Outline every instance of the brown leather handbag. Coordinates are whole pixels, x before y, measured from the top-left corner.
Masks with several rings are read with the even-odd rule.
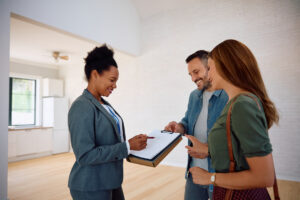
[[[266,188],[258,188],[252,189],[238,190],[228,189],[216,186],[214,188],[213,195],[213,199],[216,200],[266,200],[271,199],[269,194]],[[233,104],[237,98],[237,96],[232,102],[229,108],[227,116],[226,125],[227,141],[228,149],[230,160],[230,166],[229,171],[234,173],[235,169],[235,162],[233,154],[231,135],[231,128],[230,124],[231,118],[231,112]],[[273,187],[275,200],[280,200],[277,183],[276,176],[275,174],[275,179]],[[254,99],[258,106],[261,111],[261,108],[256,98],[248,94],[243,94],[241,95],[245,95]]]

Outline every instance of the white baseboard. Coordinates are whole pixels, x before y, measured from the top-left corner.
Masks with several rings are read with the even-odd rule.
[[[52,152],[50,151],[46,152],[38,153],[31,154],[20,156],[14,157],[10,157],[8,158],[8,162],[14,162],[24,160],[32,159],[41,157],[46,156],[52,155]]]
[[[299,175],[297,176],[291,176],[281,175],[278,173],[277,172],[276,177],[278,180],[284,180],[291,181],[300,182],[300,176]]]

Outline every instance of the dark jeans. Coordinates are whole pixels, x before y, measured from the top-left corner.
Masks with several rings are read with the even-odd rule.
[[[73,200],[125,200],[122,188],[121,186],[120,188],[109,190],[90,191],[85,191],[71,190],[70,188],[71,197],[72,195]]]
[[[185,192],[184,196],[184,200],[208,200],[209,198],[212,199],[212,193],[209,192],[209,187],[208,185],[204,185],[194,184],[192,180],[192,175],[190,172],[187,179],[186,178]]]

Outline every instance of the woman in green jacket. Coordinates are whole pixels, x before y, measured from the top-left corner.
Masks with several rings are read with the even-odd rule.
[[[215,47],[211,52],[208,60],[209,72],[209,78],[211,82],[211,90],[215,90],[224,89],[229,96],[229,100],[220,116],[211,130],[208,140],[209,151],[211,158],[213,167],[217,173],[211,173],[199,168],[194,168],[190,169],[194,182],[202,185],[213,184],[219,189],[221,188],[241,190],[245,189],[262,188],[260,192],[260,198],[270,199],[268,193],[265,188],[273,185],[274,181],[274,167],[272,155],[272,148],[268,134],[268,130],[273,124],[278,122],[279,118],[275,106],[269,98],[266,91],[256,60],[254,56],[247,46],[236,40],[226,40]],[[232,147],[235,163],[235,167],[234,172],[229,172],[230,163],[226,132],[226,119],[229,108],[232,103],[231,118],[231,129]],[[215,196],[214,199],[222,199],[224,198]]]

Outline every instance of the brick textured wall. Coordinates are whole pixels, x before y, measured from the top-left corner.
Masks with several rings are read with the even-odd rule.
[[[266,1],[238,1],[234,0],[220,1],[199,1],[191,5],[187,5],[179,9],[171,10],[152,16],[142,21],[142,56],[137,57],[139,86],[142,93],[140,104],[147,116],[143,116],[139,124],[150,125],[149,121],[155,121],[155,125],[164,125],[170,120],[179,120],[183,115],[186,108],[189,92],[195,87],[188,77],[184,58],[198,49],[205,49],[210,50],[223,40],[232,38],[242,41],[252,50],[257,59],[268,91],[271,98],[275,103],[280,113],[280,121],[279,126],[274,126],[270,131],[270,136],[273,147],[273,154],[277,173],[279,178],[300,181],[300,94],[299,90],[300,70],[300,1],[282,1],[278,0]],[[166,162],[182,165],[184,159],[183,154],[184,148],[168,157]]]

